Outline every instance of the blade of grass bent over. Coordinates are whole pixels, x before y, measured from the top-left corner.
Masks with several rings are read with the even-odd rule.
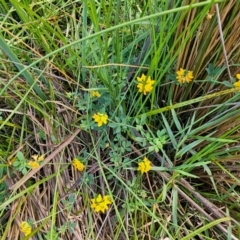
[[[23,75],[27,82],[30,86],[33,85],[33,88],[34,90],[43,101],[45,101],[47,100],[47,96],[43,93],[36,83],[36,82],[28,71],[24,68],[22,64],[17,57],[12,51],[8,45],[4,40],[1,34],[0,35],[0,47],[2,50],[9,58],[16,67],[21,73]]]
[[[178,108],[185,106],[190,105],[194,103],[200,102],[211,98],[220,96],[234,92],[236,89],[234,88],[229,89],[225,90],[215,93],[204,96],[199,97],[194,99],[182,102],[169,106],[168,106],[154,110],[144,113],[144,116],[145,115],[149,117],[150,116],[167,111]],[[140,118],[143,114],[135,116],[138,118]]]

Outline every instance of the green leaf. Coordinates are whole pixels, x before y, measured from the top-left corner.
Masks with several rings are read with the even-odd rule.
[[[20,164],[20,162],[19,161],[15,161],[13,164],[14,167],[18,167]]]
[[[233,86],[233,84],[228,81],[223,81],[222,83],[227,87],[228,87],[232,88]]]
[[[182,175],[193,178],[200,178],[197,176],[184,171],[180,170],[176,170],[174,171],[182,174]]]
[[[237,143],[239,141],[230,139],[218,138],[209,137],[205,136],[207,137],[203,136],[192,136],[192,138],[199,139],[201,139],[213,142],[217,142],[230,143],[235,143],[233,142]]]
[[[214,68],[213,64],[211,62],[208,66],[208,68],[206,68],[206,70],[208,74],[208,75],[213,76],[217,75],[221,70],[221,68],[219,67]]]
[[[109,123],[108,126],[112,128],[116,128],[120,125],[119,124],[113,123]]]
[[[18,160],[22,161],[26,161],[25,160],[23,153],[20,151],[18,151],[16,155],[16,158],[17,156]]]
[[[22,169],[22,174],[25,175],[28,173],[28,170],[25,168]]]
[[[140,119],[141,125],[144,125],[146,122],[146,115],[144,113],[141,117],[141,121]]]
[[[140,137],[136,137],[135,140],[135,141],[139,142],[143,142],[144,138]]]

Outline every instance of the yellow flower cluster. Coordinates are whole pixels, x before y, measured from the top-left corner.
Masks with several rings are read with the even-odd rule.
[[[142,161],[137,165],[139,165],[137,170],[141,171],[142,175],[144,173],[146,173],[152,168],[150,160],[148,158],[144,157],[143,161]]]
[[[99,212],[105,213],[106,210],[108,210],[109,206],[112,202],[111,198],[109,197],[111,196],[105,195],[107,196],[103,196],[100,194],[95,198],[91,199],[91,207],[94,211],[98,213]]]
[[[97,113],[92,116],[92,117],[94,120],[98,125],[98,127],[100,127],[104,124],[107,124],[108,116],[107,114],[106,114]]]
[[[92,97],[100,97],[102,95],[97,91],[93,91],[90,93]]]
[[[28,222],[24,222],[26,221],[22,222],[21,221],[20,227],[20,231],[24,233],[25,236],[29,235],[32,231],[32,229]]]
[[[43,154],[40,156],[39,157],[36,153],[36,155],[32,155],[31,158],[32,160],[29,161],[28,164],[32,169],[38,168],[40,166],[39,162],[43,161],[45,157],[45,155]]]
[[[35,161],[29,161],[28,164],[32,169],[38,168],[40,166],[39,162]]]
[[[237,73],[236,78],[239,80],[233,84],[235,86],[236,90],[240,92],[240,74],[238,74]]]
[[[76,158],[74,158],[72,162],[72,166],[77,170],[81,172],[82,171],[84,170],[85,166],[81,161]]]
[[[192,81],[194,77],[193,76],[193,71],[188,71],[182,68],[180,68],[180,70],[176,72],[177,76],[176,79],[177,79],[179,83],[183,83],[187,82],[188,83]]]
[[[141,77],[137,77],[138,85],[137,83],[138,92],[143,93],[145,95],[149,92],[151,92],[153,88],[153,86],[155,82],[153,79],[152,81],[150,77],[146,77],[145,73],[144,75],[143,73]]]

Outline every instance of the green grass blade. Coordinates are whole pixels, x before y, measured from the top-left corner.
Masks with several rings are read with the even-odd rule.
[[[0,35],[0,47],[4,53],[8,56],[11,61],[21,73],[26,80],[29,85],[29,86],[33,86],[33,88],[37,95],[44,101],[45,101],[48,99],[47,97],[38,86],[36,83],[36,82],[31,75],[16,56],[8,45],[4,40],[1,34]],[[6,87],[5,87],[0,94],[1,96],[2,94],[2,93]]]

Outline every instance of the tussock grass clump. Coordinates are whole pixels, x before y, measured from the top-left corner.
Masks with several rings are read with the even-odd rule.
[[[1,239],[214,239],[239,239],[239,133],[240,122],[239,93],[240,72],[238,35],[240,23],[239,13],[240,1],[144,1],[135,3],[131,1],[53,1],[33,2],[12,0],[1,2],[0,45],[1,50],[0,85],[0,233]]]

